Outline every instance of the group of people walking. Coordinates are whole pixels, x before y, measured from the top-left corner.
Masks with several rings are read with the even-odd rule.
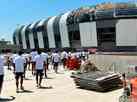
[[[54,69],[55,73],[58,73],[58,69],[61,62],[62,64],[64,69],[73,70],[78,69],[78,68],[80,65],[81,61],[80,59],[82,58],[84,60],[86,56],[83,51],[83,55],[79,53],[72,53],[64,51],[63,50],[60,54],[58,51],[54,51],[53,53],[49,55],[49,54],[38,49],[39,50],[31,50],[33,51],[28,54],[25,54],[21,51],[17,52],[19,53],[17,54],[12,55],[14,56],[8,57],[8,60],[5,59],[2,53],[0,56],[0,94],[1,92],[3,83],[4,75],[4,66],[7,61],[8,65],[8,69],[12,70],[13,68],[13,73],[15,74],[16,86],[16,91],[18,94],[19,90],[24,90],[23,81],[26,76],[25,77],[26,70],[28,70],[32,71],[32,75],[35,75],[36,81],[36,87],[40,88],[42,82],[43,76],[43,74],[45,78],[48,78],[47,74],[47,70],[49,70],[49,65],[50,63],[53,67],[53,71]],[[14,67],[10,67],[10,63],[12,66]]]

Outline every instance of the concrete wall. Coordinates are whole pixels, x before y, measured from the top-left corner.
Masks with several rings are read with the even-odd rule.
[[[80,31],[81,45],[83,47],[97,47],[97,35],[96,26],[96,22],[93,22],[89,23],[80,23],[79,25]]]
[[[16,44],[17,46],[20,45],[19,42],[19,37],[17,33],[15,39],[16,40]]]
[[[21,32],[23,45],[23,49],[27,49],[26,39],[25,34],[25,30],[26,32],[27,25],[25,26],[24,27]]]
[[[37,32],[38,39],[39,47],[40,48],[44,48],[44,45],[43,36],[42,32]]]
[[[35,48],[34,42],[34,38],[33,33],[29,33],[29,36],[30,48],[33,49]]]
[[[118,20],[118,21],[116,25],[116,46],[137,46],[137,20],[135,19],[125,19],[121,20]]]
[[[55,48],[56,47],[55,44],[54,32],[53,28],[53,24],[56,17],[56,16],[52,17],[48,22],[47,26],[47,30],[49,42],[49,48]]]
[[[59,24],[60,31],[61,39],[62,47],[70,47],[68,35],[67,23],[66,25],[67,21],[66,23],[67,18],[70,13],[71,12],[68,12],[64,14],[61,18]]]
[[[99,69],[107,71],[111,71],[123,73],[133,72],[135,71],[132,66],[137,66],[137,62],[136,59],[137,61],[137,56],[127,55],[126,56],[120,55],[101,55],[95,54],[93,55],[94,54],[90,55],[89,59],[94,63],[95,63],[95,64]]]

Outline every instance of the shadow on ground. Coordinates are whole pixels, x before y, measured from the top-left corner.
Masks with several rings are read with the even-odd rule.
[[[24,78],[24,80],[32,80],[34,79]]]
[[[46,77],[48,78],[43,78],[46,79],[55,79],[52,77]]]
[[[16,92],[18,93],[33,93],[33,91],[28,90],[25,90],[21,91]]]
[[[11,97],[1,98],[0,97],[0,102],[6,102],[15,100],[15,97],[13,96],[9,96]]]
[[[119,87],[115,87],[110,89],[103,90],[93,89],[82,87],[76,87],[79,89],[90,91],[92,91],[100,93],[106,93],[110,92],[121,89],[122,87],[120,85]]]
[[[46,86],[42,86],[37,89],[53,89],[53,87],[52,86],[44,87]]]
[[[55,74],[64,74],[64,72],[58,72]]]

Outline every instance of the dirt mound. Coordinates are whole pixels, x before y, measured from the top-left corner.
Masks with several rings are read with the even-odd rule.
[[[99,70],[95,65],[95,64],[88,60],[89,61],[86,61],[83,65],[82,64],[80,69],[81,71],[82,72],[88,72],[95,71],[99,71]]]

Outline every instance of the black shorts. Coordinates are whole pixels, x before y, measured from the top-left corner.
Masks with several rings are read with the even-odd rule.
[[[65,58],[64,59],[63,57],[62,62],[64,65],[67,59]]]
[[[54,66],[57,67],[58,66],[58,62],[54,62]]]
[[[5,75],[0,75],[0,87],[2,87],[4,76]]]
[[[19,77],[23,78],[24,73],[22,72],[16,72],[15,74],[15,78],[18,79]]]
[[[36,75],[38,75],[43,76],[43,70],[36,70]]]

